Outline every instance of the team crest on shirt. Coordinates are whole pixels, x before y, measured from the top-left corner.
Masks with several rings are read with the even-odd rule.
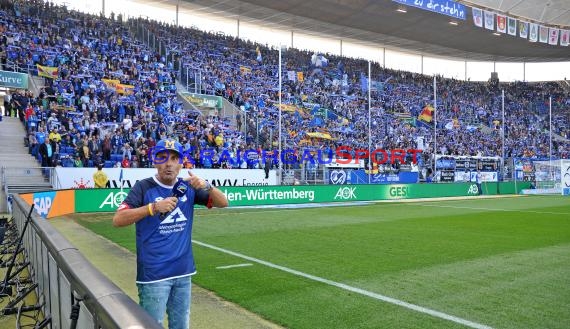
[[[174,224],[187,221],[186,217],[181,210],[178,207],[172,211],[165,219],[161,221],[160,225],[169,224]]]

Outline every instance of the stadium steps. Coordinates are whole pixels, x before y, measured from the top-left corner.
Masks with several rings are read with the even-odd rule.
[[[35,96],[38,96],[40,92],[41,88],[45,87],[45,78],[41,77],[34,76],[30,74],[29,77],[29,88]]]
[[[221,115],[222,119],[227,117],[230,121],[230,125],[236,129],[237,129],[237,123],[236,116],[238,113],[242,114],[242,118],[243,118],[243,114],[239,108],[235,105],[226,99],[222,97],[223,101],[223,107],[221,111]]]
[[[6,187],[9,193],[19,193],[32,192],[52,189],[52,186],[40,168],[40,163],[30,154],[28,149],[24,144],[24,138],[26,135],[23,125],[18,118],[4,117],[0,124],[0,168],[2,168],[2,173],[0,195],[0,212],[7,212],[6,196],[4,190]]]
[[[222,108],[219,113],[221,118],[228,118],[232,127],[237,128],[236,117],[237,113],[241,113],[240,109],[223,97],[222,98]],[[178,100],[184,104],[184,108],[188,109],[189,108],[200,112],[205,116],[211,115],[218,114],[216,110],[213,110],[209,108],[205,108],[197,107],[184,98],[181,94],[181,92],[187,92],[186,88],[177,80],[176,85],[178,91],[177,95]]]
[[[176,80],[177,96],[178,100],[183,104],[185,109],[189,108],[200,112],[204,115],[208,115],[208,113],[203,111],[190,102],[180,94],[183,92],[190,92],[177,80]]]

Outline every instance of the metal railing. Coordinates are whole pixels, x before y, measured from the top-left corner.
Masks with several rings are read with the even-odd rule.
[[[8,186],[6,183],[6,178],[5,167],[0,167],[0,179],[1,179],[0,183],[3,189],[4,195],[6,199],[5,202],[6,202],[7,212],[10,213],[12,212],[11,205],[11,197],[8,193]],[[3,203],[1,202],[0,202],[1,205]]]
[[[28,225],[26,225],[27,215],[30,208],[20,196],[16,195],[13,200],[13,217],[20,233],[24,232],[23,239],[23,246],[28,259],[32,278],[37,284],[36,292],[38,296],[43,296],[42,310],[45,317],[51,317],[51,328],[65,329],[72,328],[118,328],[148,328],[157,329],[162,328],[156,321],[118,287],[100,272],[67,240],[45,220],[33,212]],[[70,318],[71,312],[78,312],[78,317],[75,323]]]

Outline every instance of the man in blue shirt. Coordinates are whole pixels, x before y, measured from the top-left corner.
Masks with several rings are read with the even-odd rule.
[[[154,166],[158,170],[156,175],[136,183],[118,209],[113,219],[114,226],[119,227],[136,223],[137,273],[136,281],[139,295],[140,305],[162,325],[165,313],[168,314],[169,329],[189,329],[191,289],[191,277],[196,271],[192,249],[191,238],[194,204],[200,204],[210,207],[227,207],[228,202],[224,194],[204,180],[188,172],[188,177],[184,178],[192,188],[188,189],[183,197],[174,198],[172,189],[178,178],[182,165],[182,146],[174,140],[166,139],[158,142],[152,153]]]

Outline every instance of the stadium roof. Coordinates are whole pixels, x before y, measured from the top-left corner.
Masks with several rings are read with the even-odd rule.
[[[279,29],[288,29],[318,36],[333,36],[369,46],[383,46],[407,50],[412,53],[477,61],[521,62],[570,61],[570,47],[555,46],[537,42],[533,43],[521,38],[504,34],[499,36],[495,35],[489,30],[474,26],[469,7],[466,20],[455,20],[459,25],[450,25],[451,17],[408,6],[405,14],[395,11],[403,6],[390,0],[221,0],[184,0],[194,10],[247,22],[256,23]],[[472,0],[470,1],[456,1],[471,6],[489,9],[532,22],[570,29],[570,0]],[[175,0],[163,0],[162,2],[178,2]]]

